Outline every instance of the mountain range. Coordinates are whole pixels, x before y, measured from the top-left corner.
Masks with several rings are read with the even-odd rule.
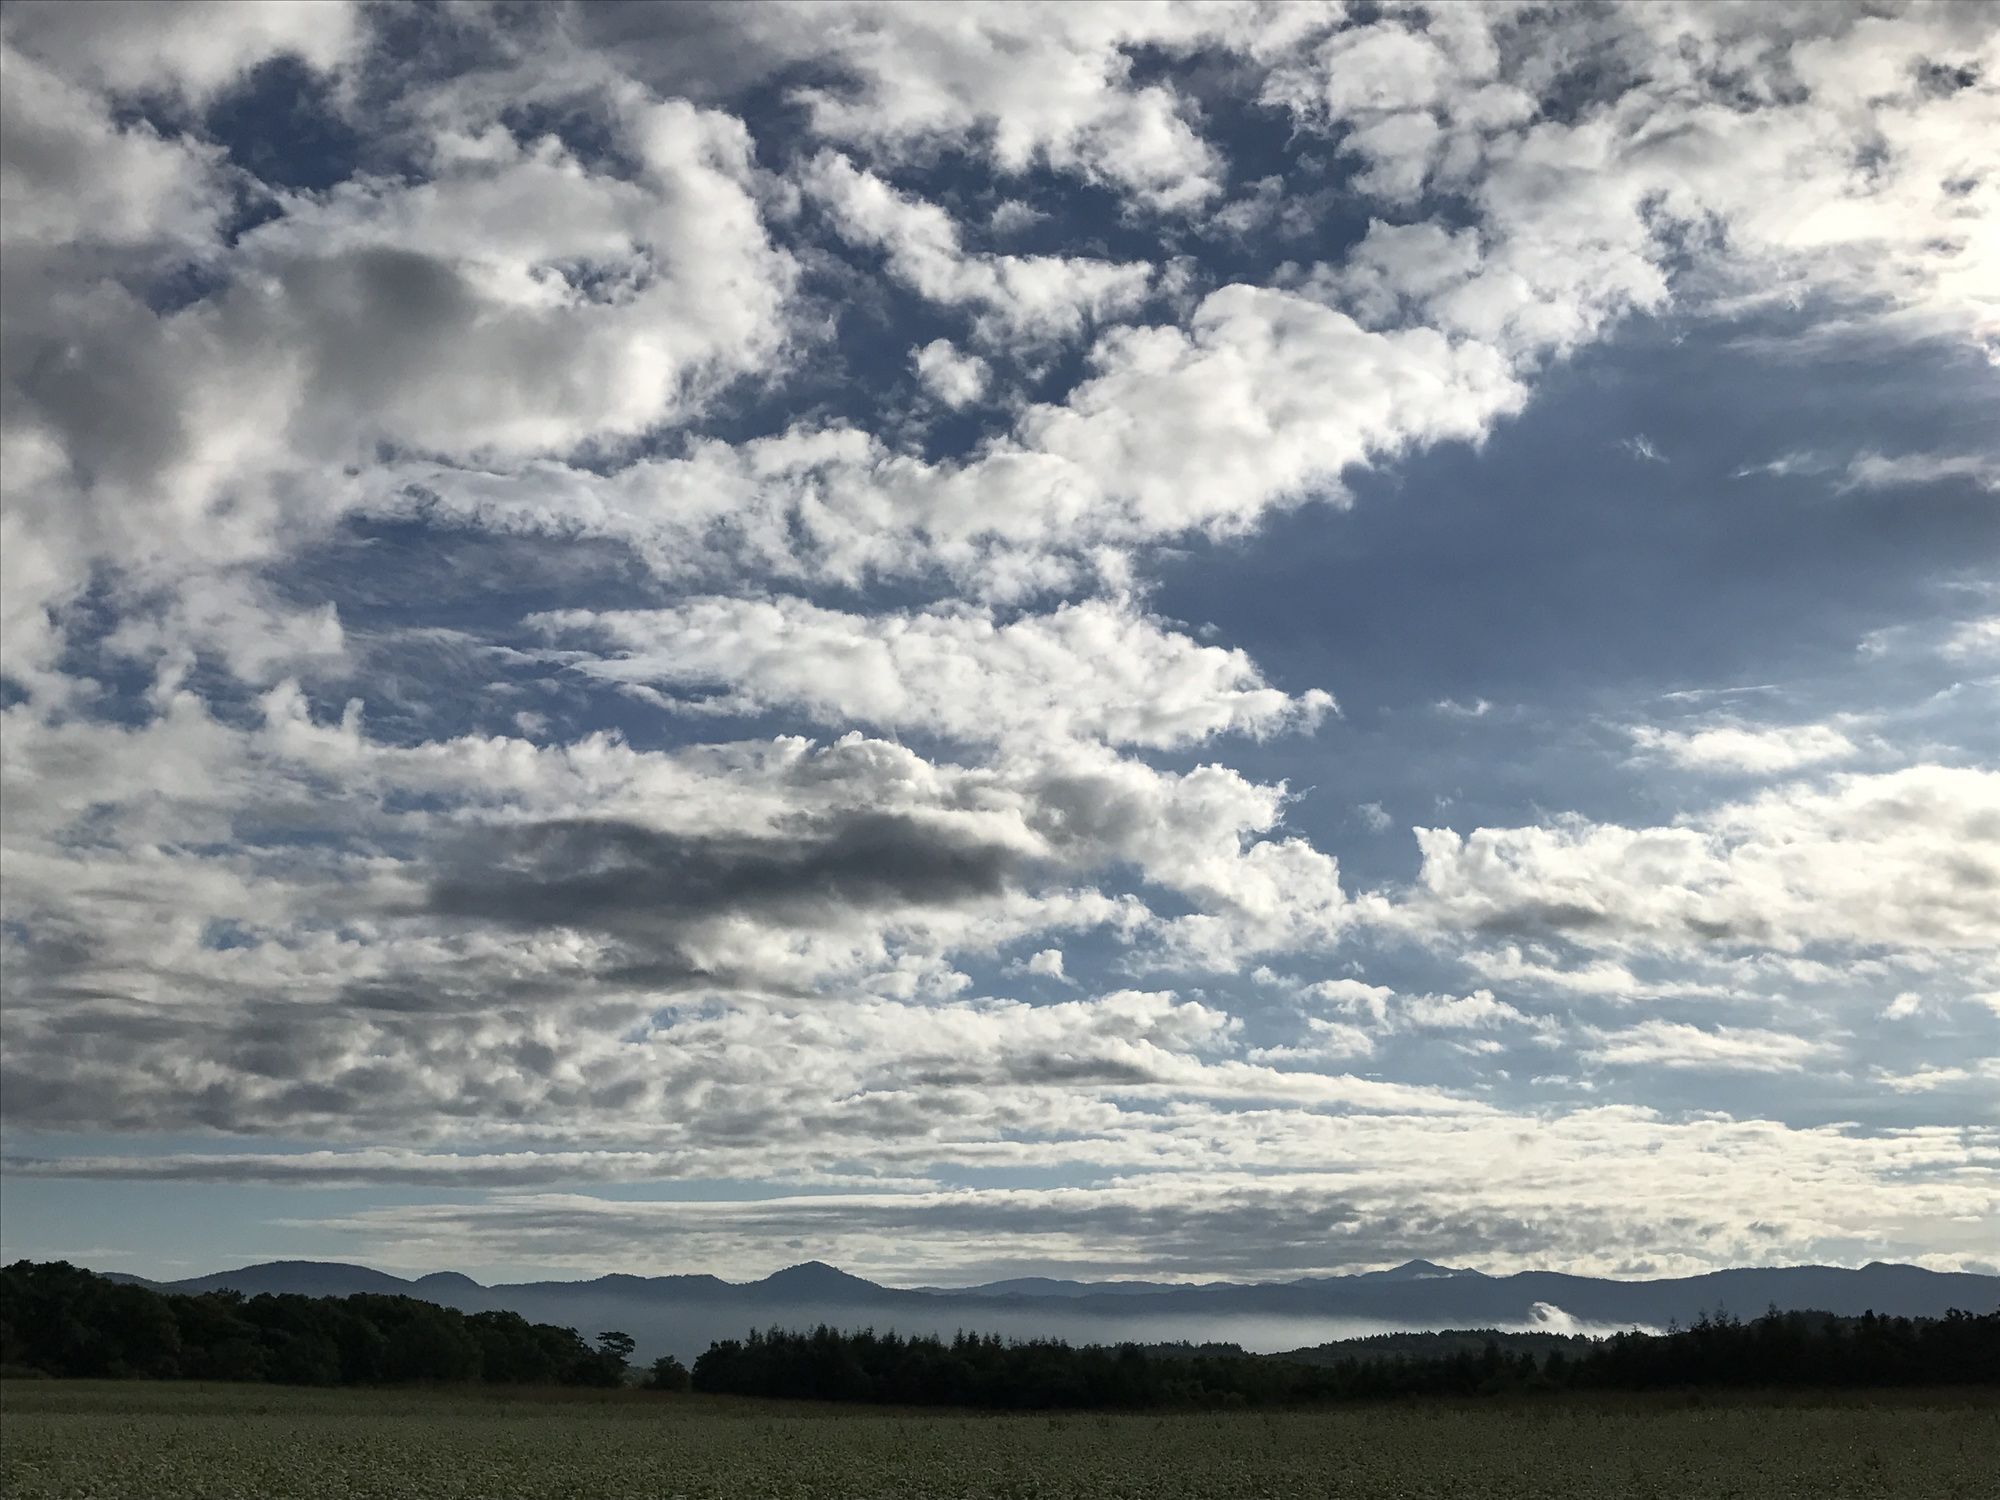
[[[737,1283],[699,1274],[649,1277],[614,1273],[587,1280],[486,1285],[457,1272],[441,1272],[409,1279],[355,1264],[279,1260],[167,1283],[122,1275],[113,1278],[171,1292],[238,1291],[333,1296],[370,1292],[412,1296],[469,1312],[501,1308],[591,1334],[613,1327],[633,1334],[643,1359],[668,1351],[689,1359],[717,1338],[740,1337],[752,1327],[830,1325],[949,1335],[959,1329],[1018,1337],[1061,1337],[1080,1342],[1231,1342],[1266,1353],[1390,1330],[1483,1328],[1594,1332],[1690,1322],[1706,1311],[1752,1316],[1770,1307],[1911,1316],[2000,1310],[2000,1277],[1876,1262],[1857,1269],[1817,1266],[1733,1269],[1680,1278],[1622,1280],[1537,1271],[1498,1276],[1416,1260],[1390,1270],[1266,1283],[1081,1282],[1028,1276],[959,1288],[884,1286],[817,1261],[795,1265],[755,1282]]]

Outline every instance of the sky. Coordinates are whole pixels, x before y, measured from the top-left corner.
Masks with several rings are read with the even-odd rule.
[[[957,1284],[1016,1274],[1258,1280],[1435,1262],[1635,1276],[1802,1262],[2000,1270],[2000,9],[1985,4],[356,6],[290,1],[4,8],[0,529],[0,1092],[4,1253],[170,1277],[285,1256],[505,1277],[708,1271],[743,1280],[813,1257],[886,1282]]]

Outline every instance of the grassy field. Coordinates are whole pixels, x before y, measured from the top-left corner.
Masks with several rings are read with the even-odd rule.
[[[1734,1400],[1703,1405],[1644,1398],[1369,1407],[1278,1413],[1083,1415],[968,1415],[769,1405],[628,1392],[314,1391],[258,1386],[13,1381],[0,1386],[0,1492],[10,1500],[138,1496],[151,1500],[400,1500],[404,1497],[575,1497],[581,1500],[997,1500],[1002,1496],[1086,1500],[1263,1497],[1522,1497],[1786,1500],[1900,1496],[1989,1500],[2000,1493],[2000,1398],[1898,1395],[1879,1401]]]

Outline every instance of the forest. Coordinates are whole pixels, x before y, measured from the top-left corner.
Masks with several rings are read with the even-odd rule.
[[[1301,1352],[1309,1358],[1262,1356],[1190,1346],[1091,1346],[963,1333],[950,1340],[863,1331],[772,1329],[714,1343],[687,1369],[669,1355],[653,1363],[641,1382],[657,1390],[902,1405],[1037,1409],[1270,1406],[1395,1398],[1673,1389],[2000,1386],[2000,1311],[1923,1319],[1772,1311],[1747,1323],[1722,1313],[1661,1334],[1625,1333],[1601,1340],[1560,1339],[1544,1348],[1502,1345],[1506,1335],[1393,1336],[1377,1348]],[[401,1295],[361,1294],[343,1297],[166,1293],[110,1280],[62,1262],[20,1262],[0,1270],[0,1374],[264,1382],[305,1386],[497,1384],[618,1387],[632,1382],[633,1339],[616,1329],[595,1338],[500,1310],[467,1314]]]
[[[608,1330],[589,1344],[573,1329],[533,1323],[507,1310],[467,1314],[402,1295],[359,1294],[336,1298],[265,1294],[248,1298],[228,1290],[188,1296],[119,1283],[62,1262],[21,1262],[0,1269],[0,1373],[56,1376],[241,1381],[313,1386],[475,1383],[617,1387],[627,1382],[633,1342],[619,1330]]]
[[[1324,1364],[1295,1359],[1065,1344],[962,1334],[951,1340],[819,1328],[806,1333],[775,1330],[714,1344],[694,1362],[691,1385],[698,1391],[756,1396],[1020,1409],[1269,1406],[1310,1402],[1612,1390],[2000,1385],[2000,1311],[1982,1315],[1954,1312],[1939,1320],[1771,1311],[1749,1323],[1721,1314],[1663,1334],[1624,1333],[1569,1349],[1503,1351],[1499,1335],[1488,1337],[1476,1353],[1461,1342],[1448,1353],[1408,1355],[1364,1351]]]

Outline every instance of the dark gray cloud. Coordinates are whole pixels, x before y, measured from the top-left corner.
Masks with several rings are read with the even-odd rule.
[[[575,819],[482,829],[448,852],[430,886],[425,909],[436,915],[527,929],[574,927],[641,939],[663,937],[683,925],[723,916],[741,916],[790,927],[825,927],[860,913],[961,906],[1017,886],[1031,867],[1016,848],[968,839],[957,830],[900,814],[854,813],[795,820],[778,836],[690,836],[614,820]]]

